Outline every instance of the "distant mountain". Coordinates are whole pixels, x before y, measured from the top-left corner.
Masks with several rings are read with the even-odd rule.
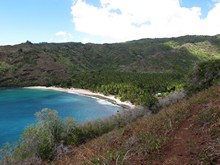
[[[95,71],[109,70],[119,72],[130,72],[153,73],[171,73],[184,74],[189,72],[197,62],[213,59],[220,59],[220,35],[214,36],[186,36],[175,38],[151,39],[144,39],[122,43],[108,44],[100,44],[64,43],[45,43],[33,44],[29,41],[18,45],[10,46],[0,46],[0,86],[14,86],[37,85],[55,85],[65,81],[68,81],[80,73]]]

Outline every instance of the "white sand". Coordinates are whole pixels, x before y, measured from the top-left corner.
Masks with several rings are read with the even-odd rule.
[[[109,100],[115,104],[133,109],[135,108],[135,104],[134,106],[131,102],[127,101],[123,102],[119,99],[112,95],[106,96],[100,93],[95,93],[88,90],[82,89],[72,88],[66,89],[68,88],[52,87],[38,86],[34,86],[32,87],[26,87],[24,88],[37,89],[46,89],[58,91],[70,93],[81,95],[89,96],[94,97],[102,98],[108,100]]]

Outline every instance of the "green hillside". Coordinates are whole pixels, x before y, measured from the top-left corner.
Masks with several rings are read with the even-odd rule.
[[[133,104],[144,105],[152,108],[156,104],[159,97],[180,90],[185,84],[185,77],[193,68],[199,62],[220,59],[220,35],[215,36],[186,36],[175,38],[153,39],[144,39],[122,43],[108,44],[100,44],[64,43],[60,44],[48,43],[33,44],[29,41],[18,45],[0,47],[0,87],[15,87],[39,85],[48,86],[74,87],[81,88],[103,93],[107,95],[114,95],[124,101],[129,99]]]
[[[220,117],[219,108],[220,52],[220,35],[211,37],[207,36],[189,36],[167,39],[145,39],[123,43],[98,45],[94,44],[69,43],[59,44],[49,44],[45,43],[35,44],[28,42],[18,45],[0,47],[0,87],[10,87],[34,85],[40,85],[83,88],[109,95],[114,95],[123,101],[128,100],[135,104],[144,106],[139,106],[104,120],[95,121],[80,125],[70,118],[63,120],[59,117],[56,111],[45,109],[36,113],[37,123],[26,128],[17,144],[9,144],[0,149],[0,164],[18,164],[25,161],[30,163],[75,164],[177,164],[181,161],[185,164],[219,164],[219,125]],[[156,113],[159,109],[158,99],[167,95],[178,91],[184,88],[189,98],[162,110],[157,114],[149,116],[150,110]]]
[[[58,85],[65,82],[70,82],[74,78],[78,79],[81,73],[89,72],[93,71],[94,72],[109,70],[116,72],[129,72],[152,73],[167,73],[184,74],[191,70],[195,63],[205,60],[220,58],[220,35],[211,37],[209,36],[186,36],[177,38],[155,39],[145,39],[123,43],[107,44],[92,44],[70,43],[54,44],[56,43],[47,43],[33,44],[29,41],[18,45],[0,47],[0,86],[15,86],[38,85]]]

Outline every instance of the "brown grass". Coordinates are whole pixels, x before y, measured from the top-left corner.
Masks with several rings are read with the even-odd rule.
[[[164,109],[157,114],[150,117],[144,117],[124,127],[103,135],[87,143],[73,149],[71,156],[62,159],[51,164],[130,164],[175,164],[181,162],[188,164],[217,164],[220,160],[220,90],[220,86],[217,87],[213,87],[198,94],[189,99]]]

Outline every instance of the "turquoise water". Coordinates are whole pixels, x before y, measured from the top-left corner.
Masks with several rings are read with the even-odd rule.
[[[68,117],[72,117],[76,119],[80,123],[97,119],[104,118],[108,117],[117,113],[117,111],[121,111],[123,109],[120,107],[112,104],[106,101],[88,97],[72,94],[50,90],[28,89],[18,88],[20,89],[6,89],[0,90],[0,146],[7,142],[13,142],[17,140],[24,129],[26,127],[36,121],[34,114],[44,108],[47,108],[57,110],[59,115],[61,118]]]

